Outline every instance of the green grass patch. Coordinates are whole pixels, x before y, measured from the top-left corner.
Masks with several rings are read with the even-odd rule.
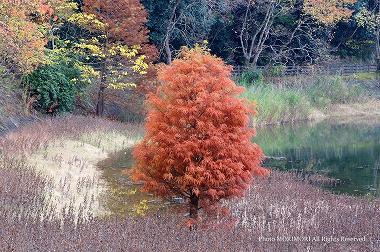
[[[364,73],[359,73],[353,74],[353,78],[359,81],[371,81],[375,80],[380,79],[380,74],[375,72],[362,72]]]
[[[366,99],[367,92],[363,85],[359,85],[351,83],[341,76],[316,76],[312,78],[298,79],[292,84],[285,78],[283,83],[271,83],[267,80],[246,75],[242,77],[239,83],[247,89],[243,97],[258,103],[258,116],[255,121],[260,124],[268,124],[299,121],[305,120],[309,118],[313,110],[324,110],[329,109],[332,105],[337,104],[357,103]],[[275,80],[281,82],[281,79]]]
[[[310,103],[302,93],[296,90],[287,88],[281,89],[268,85],[259,85],[253,86],[247,88],[243,96],[248,99],[256,101],[258,106],[257,108],[258,112],[257,121],[259,123],[266,123],[289,122],[306,119],[310,113],[312,108]]]
[[[314,82],[307,86],[303,88],[302,92],[309,97],[309,99],[313,106],[320,109],[324,109],[329,107],[329,105],[336,104],[342,104],[359,102],[364,97],[365,91],[362,86],[350,84],[341,77],[339,76],[321,76],[316,78]]]

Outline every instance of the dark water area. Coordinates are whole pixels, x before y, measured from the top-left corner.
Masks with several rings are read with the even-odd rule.
[[[332,180],[333,184],[320,184],[325,188],[334,192],[355,195],[365,195],[378,197],[380,193],[380,120],[360,120],[349,122],[324,121],[319,123],[307,123],[294,126],[282,126],[262,128],[257,130],[257,137],[253,140],[259,144],[267,156],[273,157],[263,165],[276,169],[321,176]],[[105,198],[107,207],[112,213],[119,214],[129,213],[134,214],[141,212],[160,209],[164,209],[172,203],[162,201],[149,194],[140,191],[141,186],[132,182],[126,172],[133,164],[132,150],[128,149],[114,154],[97,165],[103,171],[103,175],[110,187]]]
[[[146,212],[148,207],[150,209],[160,207],[162,203],[147,193],[141,192],[140,188],[141,186],[132,182],[126,172],[133,165],[132,154],[132,149],[128,149],[117,153],[112,154],[109,158],[98,163],[98,167],[102,170],[104,178],[109,188],[104,199],[107,210],[114,214],[129,214],[133,215],[140,211]]]
[[[128,172],[133,165],[132,148],[130,148],[110,155],[109,158],[98,163],[98,167],[102,170],[104,178],[109,188],[104,198],[104,205],[109,212],[113,215],[120,215],[124,216],[126,214],[133,216],[145,215],[150,212],[165,211],[170,210],[171,212],[180,210],[180,205],[176,204],[175,199],[163,200],[141,190],[142,185],[131,181]]]
[[[380,196],[380,119],[376,119],[366,120],[362,119],[349,122],[335,121],[324,121],[319,123],[307,124],[302,124],[295,126],[282,126],[258,129],[255,140],[263,149],[266,155],[274,158],[267,160],[265,166],[271,167],[275,169],[301,172],[304,174],[317,174],[329,177],[335,179],[336,183],[332,186],[325,186],[330,190],[336,193],[343,193],[353,195],[363,195]]]

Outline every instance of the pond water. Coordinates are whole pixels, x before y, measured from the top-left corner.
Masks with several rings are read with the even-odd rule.
[[[273,157],[263,165],[276,169],[298,171],[308,174],[316,174],[335,179],[340,182],[334,186],[327,186],[328,189],[338,193],[344,193],[354,195],[367,195],[380,196],[380,119],[362,120],[348,122],[326,121],[318,123],[307,123],[294,126],[282,126],[261,128],[257,130],[257,136],[255,140],[262,148],[267,156]],[[124,171],[132,166],[132,159],[131,150],[124,150],[99,163],[99,167],[103,170],[103,174],[110,187],[106,201],[106,205],[112,213],[135,213],[146,206],[150,209],[166,208],[170,203],[159,201],[149,194],[140,192],[140,186],[131,182]],[[144,204],[140,203],[145,200]]]
[[[140,191],[140,185],[132,182],[129,178],[127,171],[133,165],[132,154],[132,149],[128,149],[117,153],[112,154],[109,158],[98,163],[98,167],[103,171],[103,176],[109,186],[109,190],[106,192],[104,205],[111,214],[129,214],[133,215],[138,214],[145,214],[146,211],[165,207],[165,203],[155,198],[151,195]]]
[[[103,171],[103,176],[109,188],[103,198],[105,200],[104,205],[111,215],[120,215],[124,216],[126,214],[134,216],[139,215],[144,215],[148,212],[156,212],[157,210],[164,211],[170,209],[171,212],[178,210],[180,206],[176,203],[175,199],[165,201],[157,198],[150,194],[141,191],[141,185],[137,183],[132,182],[129,177],[128,172],[133,165],[132,148],[131,148],[110,155],[109,158],[98,163],[98,167]]]
[[[362,119],[350,122],[334,121],[325,121],[318,123],[301,124],[296,126],[282,126],[258,129],[255,141],[261,146],[267,156],[276,157],[265,162],[265,166],[271,167],[282,170],[293,170],[311,174],[321,174],[328,177],[337,179],[338,184],[327,188],[337,193],[344,193],[354,195],[368,195],[379,196],[380,192],[380,119],[373,119],[369,120]]]

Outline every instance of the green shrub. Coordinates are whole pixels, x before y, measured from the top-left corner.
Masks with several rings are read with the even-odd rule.
[[[260,84],[262,83],[264,78],[262,70],[256,69],[247,69],[249,70],[245,70],[242,74],[240,81],[241,84],[248,87],[249,86],[256,84]]]
[[[48,110],[54,105],[54,111],[61,112],[71,112],[74,108],[75,99],[79,86],[77,82],[81,77],[81,71],[72,63],[68,61],[60,61],[55,64],[41,66],[28,76],[26,77],[26,81],[31,96],[36,96],[38,104],[34,107],[39,111],[46,112],[53,112]]]
[[[283,76],[284,73],[286,69],[286,66],[282,65],[274,65],[276,66],[271,66],[267,71],[267,76],[272,77],[279,77]]]

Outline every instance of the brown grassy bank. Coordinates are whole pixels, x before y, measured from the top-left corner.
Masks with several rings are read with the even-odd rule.
[[[33,180],[35,184],[42,183],[40,194],[43,194],[42,198],[44,199],[41,213],[33,218],[57,218],[62,219],[66,212],[70,211],[78,217],[86,219],[95,216],[107,214],[107,210],[102,207],[102,195],[107,192],[108,186],[102,177],[102,173],[96,166],[97,162],[107,158],[110,153],[132,146],[141,134],[141,127],[108,121],[97,118],[79,117],[73,117],[48,119],[37,122],[11,132],[0,140],[0,158],[3,163],[4,169],[8,175],[3,177],[12,176],[17,178],[17,173],[21,171],[29,176],[38,173],[38,178]],[[13,171],[10,163],[20,168]],[[12,202],[5,204],[8,209],[12,207]],[[5,182],[4,186],[13,187]]]
[[[255,122],[254,125],[257,127],[263,127],[275,125],[290,124],[296,124],[302,122],[317,122],[325,120],[340,120],[344,121],[351,120],[355,120],[358,118],[364,119],[379,118],[380,116],[380,100],[376,99],[371,99],[358,103],[334,104],[323,110],[317,109],[313,109],[309,111],[309,114],[302,116],[286,120],[262,121]]]
[[[190,231],[182,225],[182,216],[171,214],[160,214],[148,216],[142,218],[108,219],[93,219],[88,222],[79,224],[76,229],[68,222],[61,229],[58,223],[52,222],[34,223],[23,218],[19,219],[10,218],[9,214],[1,211],[0,218],[1,233],[0,238],[0,247],[10,251],[166,251],[378,251],[380,244],[380,200],[371,200],[346,196],[336,196],[299,181],[290,174],[274,172],[269,179],[259,179],[244,199],[230,202],[229,205],[236,220],[234,227],[226,229],[201,229]],[[71,218],[69,214],[65,218]]]
[[[332,106],[330,110],[326,112],[327,116],[337,118],[341,117],[345,118],[350,117],[374,117],[372,116],[380,117],[380,100],[374,99],[361,103],[343,104],[338,104],[334,106]]]
[[[67,118],[50,120],[15,131],[0,140],[0,247],[2,251],[375,251],[380,249],[380,200],[339,195],[335,195],[299,180],[296,176],[288,173],[275,172],[268,178],[261,178],[255,182],[245,198],[225,203],[235,218],[233,228],[206,229],[200,228],[192,232],[183,226],[185,216],[178,213],[159,213],[137,218],[102,218],[84,214],[83,206],[79,207],[79,214],[72,203],[62,210],[63,227],[60,220],[55,220],[55,207],[47,203],[46,187],[53,190],[55,181],[40,170],[36,170],[27,163],[27,158],[40,151],[48,150],[55,141],[55,148],[62,147],[62,139],[82,139],[84,148],[88,144],[101,150],[112,150],[109,146],[121,145],[120,141],[111,139],[118,138],[120,131],[129,134],[141,134],[136,126],[120,124],[99,119],[80,117]],[[84,181],[84,190],[91,184]],[[76,152],[83,151],[80,144]],[[61,160],[62,155],[58,155],[56,160]],[[20,161],[18,155],[25,156]],[[63,165],[56,169],[65,169]],[[76,228],[73,223],[78,223]]]

